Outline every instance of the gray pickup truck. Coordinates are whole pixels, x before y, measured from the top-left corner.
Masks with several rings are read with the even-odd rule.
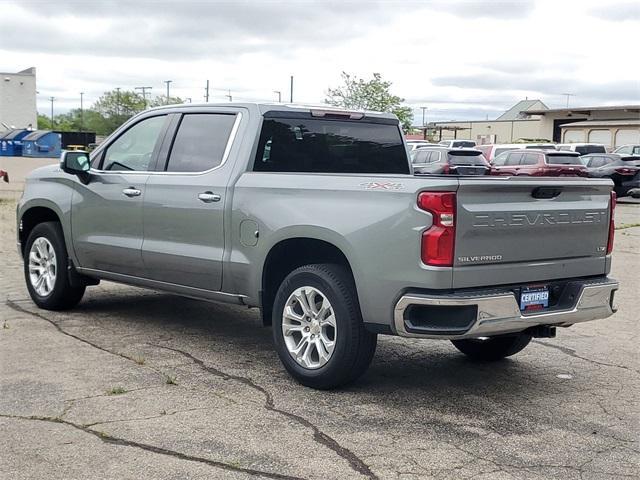
[[[521,351],[533,337],[554,336],[556,327],[611,316],[618,283],[610,278],[614,202],[611,180],[572,178],[523,178],[451,175],[413,176],[398,119],[392,115],[277,104],[176,105],[143,112],[117,130],[89,156],[81,152],[65,152],[59,165],[40,168],[30,175],[17,210],[19,252],[24,259],[26,284],[33,300],[40,308],[58,310],[76,306],[88,286],[107,280],[156,289],[199,299],[228,302],[261,308],[264,325],[272,325],[275,347],[286,369],[302,384],[316,388],[333,388],[353,381],[366,370],[374,354],[378,334],[449,340],[462,352],[479,360],[501,359]]]

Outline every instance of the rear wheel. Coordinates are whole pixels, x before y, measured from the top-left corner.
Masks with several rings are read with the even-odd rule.
[[[491,361],[496,361],[515,354],[524,349],[530,342],[532,337],[529,334],[522,333],[514,335],[472,339],[452,340],[453,345],[461,352],[470,357],[478,360]]]
[[[27,288],[32,299],[38,307],[49,310],[62,310],[74,307],[81,299],[85,291],[85,286],[75,287],[71,286],[67,272],[68,258],[64,242],[64,238],[61,226],[58,222],[45,222],[35,226],[28,237],[25,247],[24,272]]]
[[[364,329],[352,276],[344,266],[332,264],[316,264],[300,267],[289,274],[278,289],[273,308],[273,334],[277,353],[288,372],[301,384],[317,389],[331,389],[354,381],[368,368],[375,351],[378,336]]]

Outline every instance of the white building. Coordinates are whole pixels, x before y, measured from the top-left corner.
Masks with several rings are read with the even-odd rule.
[[[6,128],[37,128],[36,85],[36,70],[34,66],[25,70],[15,73],[4,73],[0,72],[0,132]]]

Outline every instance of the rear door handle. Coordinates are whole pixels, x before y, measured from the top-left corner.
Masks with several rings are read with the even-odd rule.
[[[221,200],[221,196],[212,192],[208,191],[198,194],[198,199],[204,202],[204,203],[208,203],[217,202]]]
[[[136,187],[128,187],[130,188],[126,188],[122,191],[125,196],[130,197],[137,197],[141,195],[141,191],[140,190],[135,188]]]

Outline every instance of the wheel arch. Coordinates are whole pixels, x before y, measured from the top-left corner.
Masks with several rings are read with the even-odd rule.
[[[35,204],[27,206],[22,209],[18,219],[18,238],[20,245],[20,252],[24,259],[24,251],[26,242],[31,232],[35,226],[41,223],[50,221],[60,223],[64,233],[64,226],[62,220],[63,217],[60,211],[52,204],[45,203],[43,204]],[[69,250],[68,242],[65,240],[67,251]]]
[[[344,251],[331,241],[309,236],[297,236],[280,240],[270,247],[263,263],[261,278],[260,300],[263,325],[270,325],[273,302],[278,288],[286,276],[292,271],[301,266],[309,264],[328,263],[340,264],[346,267],[353,279],[354,277],[352,266]]]

